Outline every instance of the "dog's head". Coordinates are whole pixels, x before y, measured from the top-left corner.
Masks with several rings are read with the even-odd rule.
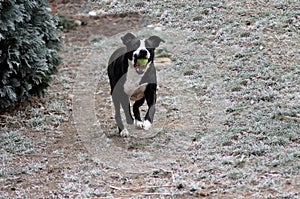
[[[129,67],[134,67],[137,73],[141,75],[145,72],[153,61],[154,57],[154,50],[159,46],[160,42],[164,42],[160,37],[156,36],[152,36],[147,39],[139,39],[134,35],[131,33],[127,33],[125,36],[121,37],[122,40],[127,49],[127,53],[126,55],[129,62]]]

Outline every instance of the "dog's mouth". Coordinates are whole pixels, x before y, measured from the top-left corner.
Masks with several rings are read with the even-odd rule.
[[[140,59],[135,58],[134,61],[134,67],[136,71],[138,74],[142,74],[146,71],[147,65],[149,62],[149,60],[145,58],[138,58]]]

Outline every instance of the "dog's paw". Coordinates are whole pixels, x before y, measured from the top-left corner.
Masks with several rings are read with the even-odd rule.
[[[135,121],[135,127],[139,129],[149,130],[150,129],[152,124],[151,123],[150,121],[146,120],[144,122],[136,120]]]
[[[129,136],[129,132],[126,128],[124,129],[120,132],[120,136],[123,137],[128,137]]]
[[[135,120],[134,123],[136,128],[143,129],[143,122],[141,121]]]
[[[150,129],[152,125],[150,121],[146,120],[143,122],[143,129],[145,130],[149,130]]]

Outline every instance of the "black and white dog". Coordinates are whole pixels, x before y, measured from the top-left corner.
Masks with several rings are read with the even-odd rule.
[[[149,130],[152,124],[155,111],[156,95],[157,85],[156,70],[154,66],[154,52],[155,50],[163,40],[157,36],[152,36],[147,39],[139,39],[131,33],[128,33],[124,36],[120,38],[125,46],[118,49],[110,56],[108,67],[108,73],[111,89],[111,93],[115,110],[115,119],[121,136],[127,136],[129,133],[127,129],[123,125],[120,112],[121,105],[125,113],[127,124],[136,124],[136,127]],[[148,107],[148,109],[143,122],[141,118],[139,109],[146,100]],[[134,119],[132,116],[130,108],[130,100],[134,101],[133,109]],[[144,60],[144,62],[139,62],[139,60]]]

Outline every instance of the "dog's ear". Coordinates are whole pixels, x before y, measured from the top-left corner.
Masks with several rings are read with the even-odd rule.
[[[132,40],[136,38],[136,36],[131,33],[127,33],[125,36],[121,37],[121,39],[124,45],[126,45]]]
[[[157,48],[160,44],[162,42],[166,42],[159,37],[157,36],[152,36],[148,38],[147,41],[149,41],[150,44],[152,48]]]

